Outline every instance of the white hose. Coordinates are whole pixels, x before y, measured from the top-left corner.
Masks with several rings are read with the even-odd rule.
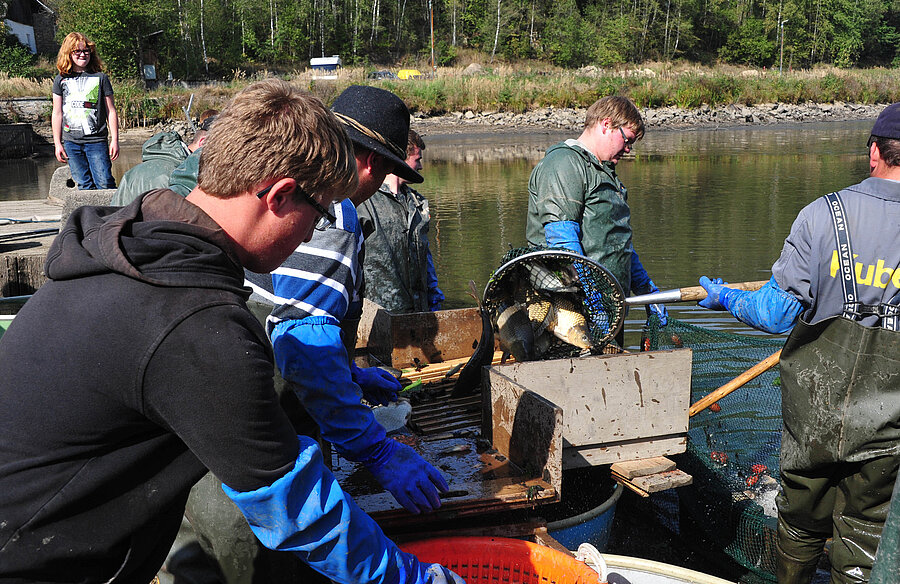
[[[577,549],[575,556],[577,560],[581,561],[598,572],[601,583],[607,583],[608,568],[606,563],[598,550],[592,545],[588,543],[581,543]]]

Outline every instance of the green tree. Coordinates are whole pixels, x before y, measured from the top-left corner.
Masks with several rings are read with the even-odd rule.
[[[758,18],[747,18],[740,27],[729,36],[725,45],[719,49],[719,57],[723,60],[730,63],[743,64],[758,66],[767,66],[773,63],[775,48],[775,42],[767,38],[765,30],[765,22]]]
[[[60,4],[58,26],[60,40],[73,31],[81,32],[86,35],[96,44],[99,55],[106,64],[109,72],[112,76],[123,78],[138,77],[138,53],[140,45],[140,36],[144,28],[139,21],[135,2],[128,0],[65,0]]]
[[[575,0],[559,0],[554,6],[552,13],[544,32],[545,50],[547,55],[552,62],[562,67],[579,67],[590,61],[591,45],[589,37],[592,27],[582,19]]]
[[[4,22],[0,20],[0,70],[5,72],[12,77],[28,77],[33,75],[32,62],[33,64],[33,58],[28,49],[18,41],[17,37],[9,32]]]

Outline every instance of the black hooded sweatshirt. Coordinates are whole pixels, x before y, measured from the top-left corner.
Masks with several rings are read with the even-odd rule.
[[[160,567],[179,526],[189,489],[208,469],[235,490],[247,491],[271,484],[293,467],[297,454],[297,437],[277,402],[272,381],[272,353],[263,329],[244,304],[250,290],[243,287],[243,271],[229,238],[205,212],[169,190],[157,190],[123,208],[83,207],[75,211],[51,247],[45,268],[49,280],[27,302],[0,341],[0,582],[149,582]]]

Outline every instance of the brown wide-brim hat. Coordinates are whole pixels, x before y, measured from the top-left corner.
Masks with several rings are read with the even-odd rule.
[[[342,123],[349,137],[354,145],[376,152],[394,163],[393,174],[411,183],[420,183],[424,181],[423,177],[405,162],[410,120],[409,110],[400,98],[388,91],[374,87],[354,85],[344,90],[333,102],[331,109]]]

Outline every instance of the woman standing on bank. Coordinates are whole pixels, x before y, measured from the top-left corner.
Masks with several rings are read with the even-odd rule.
[[[111,172],[111,162],[117,158],[119,153],[118,136],[118,120],[113,98],[113,90],[108,76],[102,72],[103,63],[96,52],[95,44],[81,33],[72,32],[65,38],[59,51],[56,64],[60,74],[54,78],[52,90],[53,96],[52,127],[56,158],[61,162],[68,162],[73,179],[81,190],[116,188],[116,184]]]

